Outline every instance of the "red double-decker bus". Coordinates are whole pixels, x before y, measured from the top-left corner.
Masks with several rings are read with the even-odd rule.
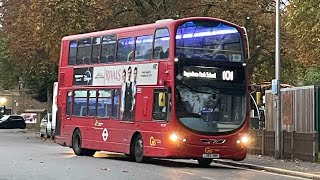
[[[193,17],[175,20],[168,19],[149,24],[69,36],[62,39],[58,78],[57,119],[55,135],[55,142],[61,145],[71,147],[76,155],[83,155],[92,156],[97,150],[124,153],[139,163],[150,157],[165,158],[179,158],[196,159],[201,166],[207,166],[216,158],[242,160],[246,157],[247,145],[249,138],[246,133],[249,125],[250,112],[248,87],[249,83],[246,65],[248,54],[247,36],[244,28],[224,20],[206,17]]]

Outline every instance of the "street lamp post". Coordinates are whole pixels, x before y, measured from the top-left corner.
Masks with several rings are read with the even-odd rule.
[[[282,129],[281,124],[281,99],[280,72],[280,0],[276,0],[276,31],[275,56],[275,79],[273,85],[274,83],[275,88],[274,97],[276,114],[275,125],[275,159],[281,159],[281,133]]]

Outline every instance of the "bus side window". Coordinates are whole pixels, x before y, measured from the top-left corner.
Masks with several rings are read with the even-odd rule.
[[[134,38],[123,38],[118,40],[117,51],[117,55],[116,60],[117,58],[117,62],[132,61],[134,54]]]
[[[114,35],[107,35],[102,38],[102,48],[101,52],[100,63],[110,63],[114,62],[115,58],[115,54],[116,40],[116,36]]]
[[[90,90],[89,93],[88,109],[88,116],[91,116],[92,117],[96,115],[96,90]]]
[[[76,61],[77,47],[77,41],[73,40],[74,41],[70,41],[69,48],[68,63],[68,65],[74,65],[75,61]]]
[[[77,90],[75,91],[74,92],[74,99],[72,109],[72,115],[76,116],[80,116],[82,117],[87,115],[87,91],[85,90]]]
[[[168,99],[168,94],[166,89],[155,89],[154,93],[153,104],[153,112],[152,114],[153,120],[167,120],[168,112],[169,108]]]
[[[77,56],[76,60],[76,64],[89,64],[89,63],[91,60],[91,53],[92,49],[91,40],[92,42],[91,38],[86,38],[88,39],[83,39],[78,41]]]
[[[99,90],[98,93],[97,114],[97,117],[100,118],[107,118],[111,117],[112,101],[112,91],[110,90]]]
[[[120,101],[120,91],[119,89],[115,89],[114,91],[113,89],[113,98],[112,96],[113,100],[112,113],[112,118],[118,118],[119,114],[119,110],[120,106],[119,107]]]
[[[155,35],[153,55],[153,59],[167,59],[169,56],[169,33],[168,29],[157,29]]]
[[[149,36],[140,36],[136,38],[136,42],[135,57],[135,61],[142,61],[149,60],[151,59],[152,47],[151,49],[152,45],[153,38],[150,34]]]
[[[71,115],[71,111],[72,97],[72,91],[68,91],[67,93],[66,102],[66,116],[70,116]]]
[[[100,59],[101,47],[101,37],[95,37],[93,38],[92,47],[92,53],[91,62],[89,63],[93,64],[98,63]]]

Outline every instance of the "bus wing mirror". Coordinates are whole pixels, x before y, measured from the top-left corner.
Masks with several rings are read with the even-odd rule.
[[[247,45],[246,49],[247,47],[247,59],[250,59],[252,57],[250,55],[249,42],[247,31],[245,27],[241,27],[244,33],[245,38],[246,42],[246,47]]]
[[[164,107],[166,104],[165,99],[166,99],[165,95],[166,97],[165,93],[161,92],[160,94],[159,92],[158,101],[158,106],[160,107]]]

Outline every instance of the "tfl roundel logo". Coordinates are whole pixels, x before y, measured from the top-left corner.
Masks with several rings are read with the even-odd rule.
[[[102,132],[102,137],[104,141],[107,141],[108,137],[109,133],[108,135],[108,131],[105,127]]]

